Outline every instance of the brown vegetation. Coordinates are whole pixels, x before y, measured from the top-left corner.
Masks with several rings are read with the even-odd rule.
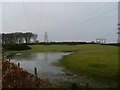
[[[4,60],[2,63],[2,75],[3,73],[2,78],[2,84],[3,88],[47,88],[51,85],[50,84],[47,80],[43,80],[34,75],[29,73],[21,68],[14,64],[9,62],[9,61]]]

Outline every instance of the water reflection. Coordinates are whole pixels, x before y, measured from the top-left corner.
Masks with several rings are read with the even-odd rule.
[[[60,69],[61,68],[53,65],[51,64],[54,63],[58,62],[59,58],[60,59],[65,55],[67,55],[71,53],[61,52],[44,52],[42,53],[24,53],[20,55],[16,55],[16,56],[12,58],[12,62],[16,63],[17,64],[19,62],[23,68],[24,68],[30,72],[34,74],[33,68],[36,67],[38,68],[38,73],[53,73],[57,74],[55,73],[59,74],[64,72]]]
[[[10,59],[15,59],[19,61],[26,60],[30,60],[28,61],[33,60],[34,57],[33,57],[31,53],[17,53],[19,54],[15,54],[17,55],[13,57]]]
[[[44,57],[45,55],[44,60],[46,60],[47,62],[48,58],[48,53],[45,53]]]

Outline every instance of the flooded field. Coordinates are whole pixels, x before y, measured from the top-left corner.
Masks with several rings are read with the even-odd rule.
[[[72,54],[74,52],[42,52],[40,53],[19,53],[11,59],[11,63],[12,62],[17,64],[20,63],[20,67],[24,68],[24,69],[33,74],[34,74],[34,69],[36,66],[37,70],[37,75],[41,78],[49,80],[55,87],[72,87],[70,86],[74,83],[79,87],[83,86],[88,83],[91,88],[102,87],[100,88],[111,87],[117,87],[115,86],[116,84],[112,82],[99,80],[94,80],[93,78],[86,76],[85,76],[81,74],[77,75],[79,74],[74,74],[68,71],[64,70],[64,68],[59,66],[55,65],[55,63],[58,63],[60,59],[61,59],[66,55]],[[109,82],[109,84],[107,83]]]

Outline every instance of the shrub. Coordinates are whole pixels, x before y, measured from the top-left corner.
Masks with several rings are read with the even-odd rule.
[[[25,45],[20,45],[16,44],[18,45],[4,45],[3,48],[5,50],[27,50],[31,49],[29,46]]]

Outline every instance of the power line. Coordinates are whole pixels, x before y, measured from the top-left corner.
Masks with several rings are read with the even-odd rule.
[[[72,18],[76,17],[75,18],[74,20],[69,19],[73,22],[67,21],[68,23],[62,26],[64,28],[69,25],[74,24],[77,22],[75,21],[80,21],[84,18],[88,17],[90,15],[96,14],[98,12],[102,9],[105,9],[103,8],[107,6],[106,5],[109,3],[102,5],[103,6],[96,9],[91,12],[88,13],[83,16],[76,18],[78,15],[77,15]],[[60,24],[61,25],[64,23]],[[57,27],[58,29],[58,26]]]
[[[43,6],[41,10],[41,13],[39,17],[37,30],[38,34],[40,31],[41,26],[42,22],[41,24],[42,20],[42,19],[44,12],[45,6],[45,2],[43,2]],[[38,35],[38,37],[39,37],[39,36]]]
[[[38,22],[38,26],[37,24],[36,28],[38,35],[40,30],[41,25],[41,21],[42,21],[43,14],[45,10],[44,11],[45,6],[45,2],[41,2],[44,4],[40,6],[43,6],[41,7],[43,8],[39,9],[39,6],[38,9],[41,10],[41,12],[39,11],[39,15],[40,15],[38,19],[37,18]],[[23,3],[23,7],[25,15],[25,17],[28,29],[32,28],[31,27],[30,22],[32,22],[28,19],[30,19],[28,15],[31,15],[29,14],[28,13],[28,8],[26,8],[26,6],[24,2]],[[36,4],[35,2],[34,4]],[[35,9],[36,9],[36,8],[35,7]],[[39,35],[38,36],[39,38]]]
[[[96,17],[98,20],[99,16],[100,16],[106,13],[108,13],[112,12],[116,9],[118,8],[114,8],[110,10],[100,14],[91,18],[87,18],[89,19],[83,21],[79,23],[80,22],[75,22],[78,24],[73,23],[75,24],[69,25],[68,29],[69,28],[72,27],[74,25],[79,25],[79,26],[87,23],[93,20],[95,20]],[[64,27],[65,28],[59,31],[62,31],[66,28]]]
[[[28,17],[27,10],[25,4],[25,2],[21,3],[23,4],[24,14],[25,12],[25,17],[27,25],[27,28],[30,29],[30,27],[31,27],[29,22],[30,22]]]
[[[98,20],[107,20],[105,19],[110,17],[105,17],[101,19],[99,16],[102,16],[100,15],[104,14],[109,12],[110,13],[112,11],[115,9],[117,9],[115,8],[111,10],[110,11],[110,12],[109,11],[104,13],[102,13],[94,17],[87,19],[87,20],[77,24],[75,25],[82,25],[88,23],[92,24],[89,22],[93,21]]]

